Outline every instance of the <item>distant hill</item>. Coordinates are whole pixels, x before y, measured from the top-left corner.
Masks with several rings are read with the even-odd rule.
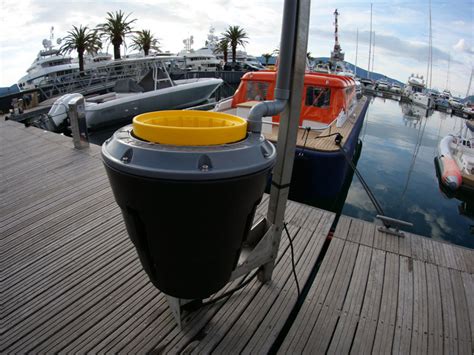
[[[17,85],[18,84],[13,84],[12,86],[8,87],[0,87],[0,96],[3,96],[19,92],[20,91]]]
[[[376,80],[384,79],[391,83],[391,84],[395,83],[402,86],[406,83],[400,82],[401,81],[386,76],[386,75],[375,72],[371,72],[370,75],[370,79],[378,81]],[[357,66],[357,76],[361,78],[367,78],[368,76],[368,72],[364,69]],[[314,62],[315,64],[319,62],[320,61],[324,61],[322,62],[327,63],[329,61],[329,57],[317,57],[319,58],[314,58]],[[355,73],[355,65],[351,63],[344,61],[345,67]]]
[[[388,77],[383,74],[378,73],[374,72],[371,72],[371,79],[376,80],[385,79],[392,84],[395,83],[402,86],[405,84],[393,78]],[[357,66],[357,76],[361,78],[367,78],[368,76],[366,70]],[[318,57],[313,59],[314,65],[320,61],[327,63],[330,59],[327,57]],[[350,70],[355,73],[355,65],[348,62],[344,62],[346,66]],[[275,65],[276,57],[270,57],[268,64],[271,65]],[[261,56],[256,58],[265,66],[265,58]]]
[[[474,103],[474,95],[469,95],[471,96],[468,96],[460,101],[464,102],[462,103],[466,103],[469,102]]]

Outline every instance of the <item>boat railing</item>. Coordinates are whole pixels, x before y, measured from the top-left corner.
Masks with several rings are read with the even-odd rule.
[[[161,59],[156,58],[156,60],[127,62],[123,61],[87,69],[82,72],[78,72],[71,74],[60,75],[53,80],[37,86],[45,100],[54,96],[74,92],[85,94],[104,90],[108,90],[112,88],[117,80],[130,78],[138,82],[151,70],[158,65],[163,71],[164,67]],[[172,81],[168,73],[166,80]]]

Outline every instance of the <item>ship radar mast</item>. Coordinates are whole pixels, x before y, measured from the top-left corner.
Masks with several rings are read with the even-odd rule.
[[[339,43],[338,28],[338,19],[339,13],[337,9],[336,8],[334,12],[335,20],[334,24],[335,26],[335,30],[334,34],[335,38],[335,42],[333,51],[331,53],[330,64],[331,62],[331,67],[335,70],[337,67],[338,62],[343,62],[344,60],[344,52],[342,52],[342,49]]]

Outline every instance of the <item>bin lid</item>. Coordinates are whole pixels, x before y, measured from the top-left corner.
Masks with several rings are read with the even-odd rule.
[[[156,143],[172,145],[187,146],[203,146],[216,145],[236,142],[244,139],[246,135],[247,121],[240,117],[224,113],[205,111],[181,110],[169,110],[145,113],[135,116],[133,120],[133,131],[134,135],[144,140]]]
[[[157,143],[153,141],[162,142],[165,125],[159,124],[149,132],[145,128],[145,135],[139,130],[135,124],[129,125],[120,129],[102,145],[102,157],[105,164],[114,169],[130,174],[152,178],[193,181],[206,180],[215,180],[249,175],[273,167],[276,160],[276,150],[273,144],[268,141],[259,133],[245,132],[245,125],[236,124],[230,127],[244,127],[244,137],[233,133],[226,136],[225,143],[216,144],[218,136],[207,141],[209,145],[196,145],[182,144],[185,140],[173,140],[176,144],[169,144]],[[191,138],[188,130],[185,135],[190,143]],[[159,138],[155,139],[154,133],[158,134]],[[207,138],[202,136],[201,143]],[[202,121],[196,120],[197,124]],[[156,127],[160,127],[157,132]]]

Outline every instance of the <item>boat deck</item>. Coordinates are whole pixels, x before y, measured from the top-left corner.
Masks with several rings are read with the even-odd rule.
[[[100,158],[100,147],[94,146],[82,151],[74,150],[70,138],[11,122],[0,121],[1,202],[0,209],[1,280],[2,294],[0,353],[127,353],[176,353],[183,352],[218,353],[317,352],[357,352],[408,351],[471,354],[473,350],[474,318],[474,251],[414,235],[398,238],[377,232],[373,224],[346,217],[340,219],[332,241],[326,239],[335,216],[331,213],[293,202],[288,203],[286,217],[294,247],[296,271],[303,292],[299,300],[293,278],[288,238],[283,235],[277,264],[272,282],[263,286],[256,279],[232,296],[188,314],[181,332],[177,327],[163,295],[151,285],[138,260],[133,245],[128,239],[119,208],[115,203]],[[267,195],[256,213],[264,216],[268,204]],[[239,279],[225,288],[234,288]]]
[[[323,130],[312,130],[308,132],[304,129],[300,128],[298,131],[297,140],[296,144],[298,148],[312,149],[313,150],[331,152],[335,152],[339,151],[339,147],[335,142],[335,135],[338,133],[342,135],[341,145],[343,146],[358,120],[362,120],[365,118],[361,114],[368,99],[365,95],[358,102],[352,114],[341,127],[336,127],[335,122],[327,128]],[[264,123],[262,132],[267,139],[273,142],[277,142],[279,129],[279,125],[271,125],[268,123]],[[240,104],[239,107],[245,107],[248,111],[259,101],[253,101]],[[238,109],[232,108],[223,112],[227,113],[237,115]]]

